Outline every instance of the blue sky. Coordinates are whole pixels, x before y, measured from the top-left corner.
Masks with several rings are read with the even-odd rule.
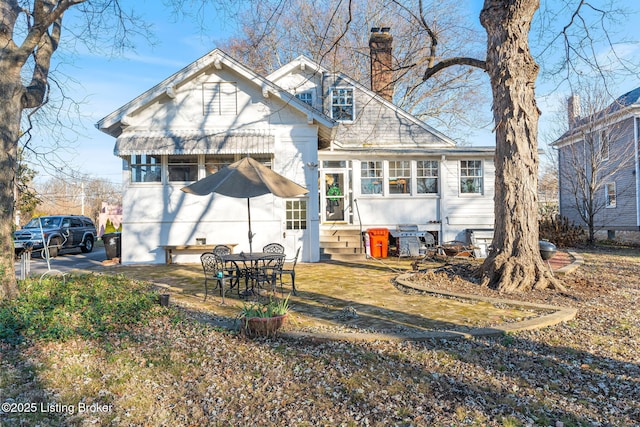
[[[216,47],[218,41],[230,36],[234,29],[233,22],[226,26],[214,25],[220,21],[212,17],[208,20],[213,23],[205,37],[191,20],[172,20],[169,11],[152,0],[132,2],[133,7],[143,9],[148,20],[153,23],[158,45],[150,46],[143,40],[138,41],[135,52],[130,52],[119,58],[109,58],[102,55],[85,53],[66,60],[74,62],[62,66],[62,71],[76,79],[77,83],[72,88],[74,99],[84,99],[83,112],[79,127],[75,127],[79,137],[73,136],[69,139],[79,139],[76,143],[70,143],[70,149],[61,154],[65,162],[83,174],[104,178],[116,183],[121,181],[121,160],[113,155],[115,139],[95,129],[95,123],[108,114]],[[559,99],[566,97],[566,93],[554,93],[550,91],[539,90],[539,106],[543,112],[540,128],[559,106]],[[494,145],[494,137],[488,129],[480,129],[473,135],[473,146]],[[621,82],[615,89],[621,94],[640,85],[640,79]],[[629,39],[640,41],[640,31],[632,24],[627,26]],[[482,4],[482,0],[473,0],[468,2],[471,10],[477,17]],[[625,47],[626,54],[638,56],[638,45]],[[48,178],[42,171],[37,179],[43,180]]]

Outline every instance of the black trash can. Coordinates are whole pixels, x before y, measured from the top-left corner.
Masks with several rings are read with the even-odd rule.
[[[103,234],[102,238],[104,245],[107,259],[120,258],[121,254],[121,232],[115,232],[111,233]]]

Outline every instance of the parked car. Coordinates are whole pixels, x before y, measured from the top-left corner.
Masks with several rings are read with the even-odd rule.
[[[34,251],[42,251],[46,243],[50,257],[56,257],[61,249],[80,248],[83,253],[92,252],[97,236],[96,227],[92,220],[85,216],[73,215],[57,215],[32,218],[25,226],[13,233],[14,246],[17,255],[29,247]]]

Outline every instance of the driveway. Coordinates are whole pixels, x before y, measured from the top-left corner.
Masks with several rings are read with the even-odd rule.
[[[89,253],[82,253],[80,249],[75,249],[63,250],[57,257],[51,258],[48,266],[46,259],[38,255],[34,255],[31,259],[30,266],[30,271],[32,276],[39,276],[51,269],[66,273],[76,270],[95,270],[103,267],[102,262],[107,259],[103,244],[100,241],[96,243],[93,251]],[[19,278],[22,268],[21,258],[17,258],[14,265],[16,274]]]

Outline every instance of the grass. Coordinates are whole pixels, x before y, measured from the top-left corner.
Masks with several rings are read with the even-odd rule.
[[[569,426],[585,426],[597,421],[604,425],[633,425],[640,410],[637,403],[637,365],[629,356],[637,346],[627,337],[638,335],[631,311],[623,311],[609,340],[628,350],[618,358],[608,349],[612,346],[597,336],[592,343],[583,335],[573,336],[573,330],[587,330],[597,316],[574,320],[574,328],[563,325],[536,332],[515,333],[493,339],[450,341],[440,340],[424,343],[383,343],[311,342],[280,339],[248,340],[220,328],[195,320],[198,313],[173,306],[166,308],[157,304],[157,293],[148,283],[121,276],[82,275],[21,283],[20,299],[0,304],[0,402],[28,402],[75,410],[0,413],[0,425],[78,426],[83,425],[297,425],[478,425],[495,426],[554,425],[558,420]],[[617,261],[615,257],[601,259],[596,255],[588,259],[593,278],[607,277],[596,270]],[[586,385],[615,380],[605,400]],[[371,286],[376,274],[368,270],[352,273],[369,282],[362,286]],[[311,282],[301,281],[301,300],[315,292]],[[639,265],[637,256],[621,257],[621,265]],[[216,300],[194,307],[198,310],[218,309]],[[81,403],[105,410],[78,413]],[[316,280],[329,282],[324,270],[317,270]],[[392,274],[378,270],[378,280],[383,281]],[[585,360],[603,371],[599,373],[586,368]],[[564,338],[556,345],[548,343],[555,335]],[[363,288],[344,291],[367,294]],[[422,295],[410,295],[417,300],[429,301]],[[184,297],[190,301],[202,298]]]

